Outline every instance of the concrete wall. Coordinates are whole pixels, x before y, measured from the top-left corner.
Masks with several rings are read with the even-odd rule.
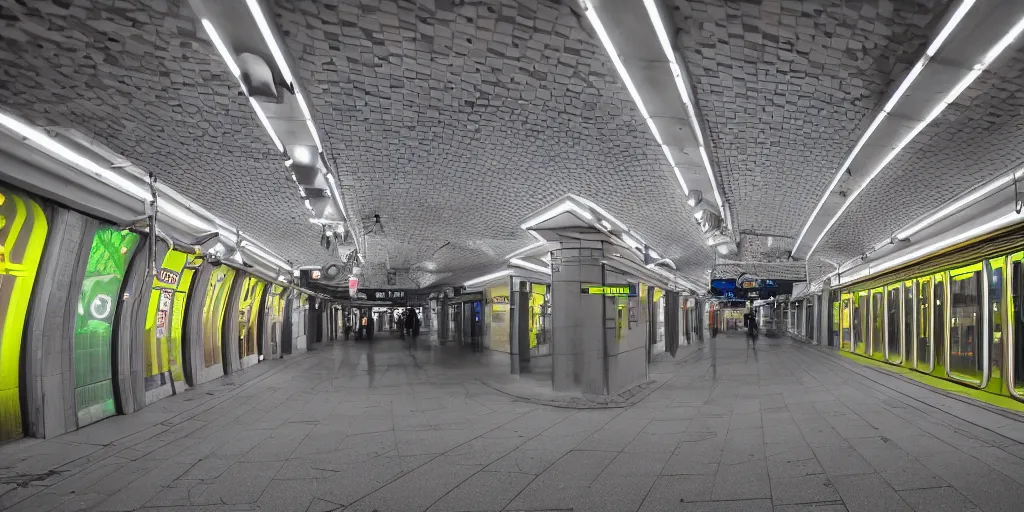
[[[601,319],[604,314],[605,297],[598,295],[586,295],[581,293],[582,284],[601,284],[603,250],[601,242],[570,241],[562,242],[561,248],[552,252],[552,321],[554,333],[552,344],[553,387],[555,391],[580,391],[590,394],[602,394],[606,392],[604,361],[603,334]]]

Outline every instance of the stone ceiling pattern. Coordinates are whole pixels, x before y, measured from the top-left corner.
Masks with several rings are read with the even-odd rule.
[[[693,275],[702,275],[712,261],[671,171],[596,39],[584,31],[576,14],[564,3],[541,0],[471,2],[366,0],[276,2],[276,18],[316,111],[315,118],[327,134],[326,150],[366,216],[380,213],[391,239],[466,242],[476,240],[506,240],[514,250],[535,241],[518,226],[531,212],[572,191],[602,206]]]
[[[724,2],[720,0],[670,0],[679,37],[678,41],[695,88],[700,110],[706,122],[726,201],[730,204],[736,229],[781,233],[796,237],[837,170],[863,132],[862,121],[875,110],[895,79],[911,67],[925,47],[933,24],[944,13],[947,2],[936,0],[778,0]]]
[[[318,229],[307,221],[309,216],[272,143],[242,95],[238,84],[204,34],[197,35],[198,24],[186,0],[117,0],[34,1],[0,0],[0,104],[40,124],[77,128],[181,192],[291,261],[314,264],[326,259],[326,252],[318,246]]]
[[[1024,57],[1018,47],[1009,49],[997,60],[952,104],[908,145],[868,186],[856,199],[822,242],[814,256],[844,262],[861,254],[869,247],[890,237],[898,230],[972,188],[1024,164]],[[1006,212],[1010,212],[1013,204],[1006,204]]]

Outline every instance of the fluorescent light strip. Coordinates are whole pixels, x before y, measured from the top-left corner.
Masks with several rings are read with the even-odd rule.
[[[504,276],[512,274],[512,270],[503,270],[498,272],[497,272],[483,276],[464,282],[464,286],[472,286],[476,284],[482,283]]]
[[[1014,223],[1020,220],[1021,216],[1015,213],[1010,213],[985,224],[935,243],[905,255],[886,262],[874,267],[869,267],[869,273],[873,274],[884,271],[907,262],[911,261],[937,251],[968,240]]]
[[[974,0],[964,0],[947,23],[933,41],[926,51],[926,55],[930,57],[934,55],[945,41],[952,31],[959,23],[976,1]]]
[[[808,229],[835,188],[869,138],[871,137],[882,121],[895,106],[916,79],[932,57],[974,4],[976,0],[964,0],[931,44],[925,54],[915,65],[901,83],[898,88],[861,137],[834,177],[828,188],[819,201],[802,229],[793,246],[793,253],[798,249]],[[808,255],[814,250],[813,246]]]
[[[259,119],[272,139],[279,152],[284,153],[284,148],[281,142],[259,104],[254,98],[249,97],[249,100]]]
[[[91,160],[69,149],[42,131],[0,112],[0,123],[18,134],[34,143],[49,154],[67,162],[81,170],[86,171],[109,183],[121,191],[140,199],[148,201],[152,198],[150,193],[112,170],[103,168]]]
[[[574,203],[570,201],[566,201],[561,204],[529,220],[521,225],[521,229],[527,229],[552,218],[562,213],[572,210],[580,214],[588,220],[592,220],[593,218],[592,214],[584,210]]]
[[[280,72],[285,81],[288,85],[292,84],[294,80],[283,53],[278,46],[272,31],[259,5],[258,0],[245,0],[269,49],[276,62]]]
[[[304,116],[308,128],[320,153],[323,153],[323,148],[310,112],[300,91],[296,87],[295,96],[297,101]]]
[[[959,210],[983,197],[987,196],[1000,188],[1012,183],[1015,176],[1011,173],[980,188],[964,196],[902,231],[896,233],[896,238],[903,240],[907,239],[921,230],[943,219],[949,215]]]
[[[239,247],[245,249],[268,262],[284,269],[290,269],[291,265],[279,258],[271,254],[265,250],[248,241],[240,242]]]
[[[542,246],[547,243],[544,241],[539,241],[522,248],[515,251],[507,256],[506,255],[506,259],[510,259],[514,257],[537,248]]]
[[[231,72],[236,78],[240,78],[241,74],[240,70],[233,58],[212,24],[209,20],[204,18],[201,22],[216,48],[229,68]]]
[[[347,218],[347,214],[343,204],[341,200],[341,196],[332,172],[328,171],[326,174],[326,178],[329,184],[330,189],[337,205],[343,217]]]
[[[511,258],[509,262],[512,265],[527,269],[535,272],[542,273],[550,275],[551,273],[550,268],[534,264],[523,260],[518,258]]]
[[[581,197],[573,196],[576,199],[595,211],[603,217],[618,226],[622,231],[628,231],[628,228],[624,224],[602,208],[596,204],[589,200]],[[608,229],[611,229],[611,226],[604,226]]]
[[[720,209],[724,210],[724,203],[713,174],[707,153],[705,148],[703,146],[698,149],[712,185],[713,190],[716,201]]]
[[[986,55],[983,61],[974,67],[957,85],[936,108],[905,137],[886,157],[881,163],[855,191],[847,199],[819,236],[808,253],[808,257],[812,254],[823,239],[845,211],[873,179],[910,142],[970,85],[999,54],[1003,50],[1024,30],[1024,17],[1013,26],[1013,27]]]
[[[605,29],[592,3],[588,0],[583,0],[585,13],[603,45],[609,57],[637,107],[639,112],[648,125],[657,143],[662,146],[665,153],[685,194],[689,194],[689,189],[665,146],[657,129],[643,102],[639,93],[636,89]],[[684,101],[690,114],[691,120],[695,127],[695,133],[699,144],[703,146],[702,135],[696,125],[696,120],[692,106],[687,101],[688,96],[683,86],[679,92],[684,95]],[[659,22],[656,26],[656,32],[659,28],[664,34],[664,27]],[[663,46],[667,41],[667,35],[659,34],[659,38],[664,37]]]

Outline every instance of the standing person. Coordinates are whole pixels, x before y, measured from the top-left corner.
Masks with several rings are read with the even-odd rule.
[[[366,333],[368,342],[372,343],[374,334],[374,326],[375,322],[372,314],[367,316],[366,325]]]
[[[348,342],[352,329],[352,325],[351,316],[346,311],[344,314],[344,339]]]
[[[405,316],[404,327],[406,333],[410,336],[412,336],[412,332],[415,324],[416,316],[415,310],[411,308],[406,310]]]

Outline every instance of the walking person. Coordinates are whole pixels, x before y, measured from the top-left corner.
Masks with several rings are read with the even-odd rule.
[[[747,332],[747,338],[755,348],[759,333],[756,318],[752,309],[744,314],[744,321]]]

